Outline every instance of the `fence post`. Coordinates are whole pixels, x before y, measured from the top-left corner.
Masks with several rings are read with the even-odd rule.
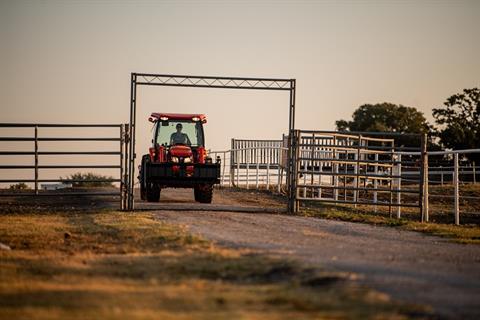
[[[458,225],[460,224],[459,217],[459,174],[458,170],[459,170],[458,152],[455,152],[454,155],[454,208],[455,220],[455,224]]]
[[[236,150],[235,152],[236,170],[234,170],[235,173],[233,174],[236,174],[236,187],[239,188],[240,186],[240,162],[238,158],[239,158],[239,150]]]
[[[249,176],[250,156],[250,150],[247,150],[246,155],[246,185],[246,189],[249,189]]]
[[[124,207],[127,211],[128,201],[129,187],[128,183],[129,179],[128,166],[130,137],[129,132],[130,132],[129,128],[129,124],[125,124],[125,129],[124,136],[125,140],[124,147],[124,182],[123,181],[124,187]]]
[[[221,186],[225,185],[225,176],[226,160],[226,154],[227,153],[223,152],[222,170],[221,185]]]
[[[120,141],[119,145],[120,151],[120,158],[119,156],[120,164],[119,174],[120,176],[120,210],[125,210],[124,206],[123,197],[124,196],[123,191],[124,186],[123,185],[123,153],[124,133],[124,124],[122,124],[121,123],[119,132],[120,136]]]
[[[374,173],[375,177],[373,182],[374,184],[374,190],[375,190],[373,194],[375,206],[374,204],[374,211],[376,214],[377,210],[378,194],[376,190],[378,189],[378,168],[379,154],[377,153],[376,152],[374,158],[375,162],[374,169]]]
[[[277,191],[280,195],[281,191],[282,176],[280,163],[278,163],[277,172]]]
[[[401,176],[402,170],[401,166],[402,156],[401,154],[398,154],[397,173],[398,177],[397,188],[397,218],[400,219],[401,217]]]
[[[34,187],[35,191],[35,195],[38,195],[38,126],[35,126],[34,134],[35,136],[35,141],[34,145],[35,157],[34,164],[35,162],[35,172],[34,174],[35,178]]]
[[[476,184],[476,172],[475,161],[473,161],[473,184]]]
[[[338,163],[335,161],[337,157],[336,156],[336,135],[334,135],[333,138],[333,144],[332,151],[331,155],[332,155],[333,162],[331,162],[332,166],[332,169],[334,173],[333,178],[333,187],[334,185],[333,192],[333,196],[335,201],[335,205],[337,205],[336,201],[338,200],[338,188],[337,190],[338,184]]]
[[[266,161],[267,163],[266,172],[267,178],[266,176],[267,180],[267,190],[271,189],[270,188],[270,176],[269,178],[270,161],[268,158],[267,161]]]
[[[428,165],[427,142],[427,135],[423,134],[421,137],[421,182],[420,180],[421,186],[421,197],[420,197],[422,222],[428,222],[429,220],[428,187]]]
[[[234,157],[236,156],[233,150],[234,150],[234,140],[232,137],[231,141],[230,164],[230,186],[234,186],[235,188],[234,176],[234,172],[235,168],[234,167],[236,158]]]
[[[355,178],[354,179],[354,199],[355,205],[354,203],[354,208],[357,208],[357,205],[359,193],[358,188],[359,190],[360,170],[360,164],[361,152],[360,148],[362,147],[362,135],[358,135],[358,147],[357,151],[354,155],[354,159],[356,162],[354,169]]]

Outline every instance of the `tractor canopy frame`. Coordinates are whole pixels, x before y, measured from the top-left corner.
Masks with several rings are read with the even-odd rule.
[[[288,144],[287,173],[288,212],[293,212],[295,209],[295,194],[296,172],[294,146],[295,140],[293,139],[295,127],[295,101],[296,79],[260,78],[202,76],[160,74],[137,73],[131,73],[130,118],[129,134],[130,138],[128,157],[127,205],[127,210],[134,210],[134,187],[136,131],[136,116],[137,86],[160,86],[183,87],[213,88],[232,89],[265,90],[272,90],[289,91],[289,118],[288,131],[289,135]]]

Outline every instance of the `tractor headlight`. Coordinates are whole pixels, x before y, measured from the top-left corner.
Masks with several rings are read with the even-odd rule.
[[[187,157],[184,159],[184,163],[191,163],[192,161],[193,160],[189,157]]]
[[[177,163],[179,162],[179,158],[175,156],[172,156],[171,159],[172,162]]]

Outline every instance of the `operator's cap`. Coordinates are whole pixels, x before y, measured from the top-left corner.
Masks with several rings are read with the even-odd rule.
[[[176,128],[183,128],[183,125],[181,123],[177,123]]]

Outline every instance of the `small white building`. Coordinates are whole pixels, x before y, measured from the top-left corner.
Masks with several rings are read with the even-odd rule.
[[[48,191],[57,190],[61,189],[72,188],[72,184],[70,183],[53,183],[49,184],[41,184],[41,189],[44,190]]]

